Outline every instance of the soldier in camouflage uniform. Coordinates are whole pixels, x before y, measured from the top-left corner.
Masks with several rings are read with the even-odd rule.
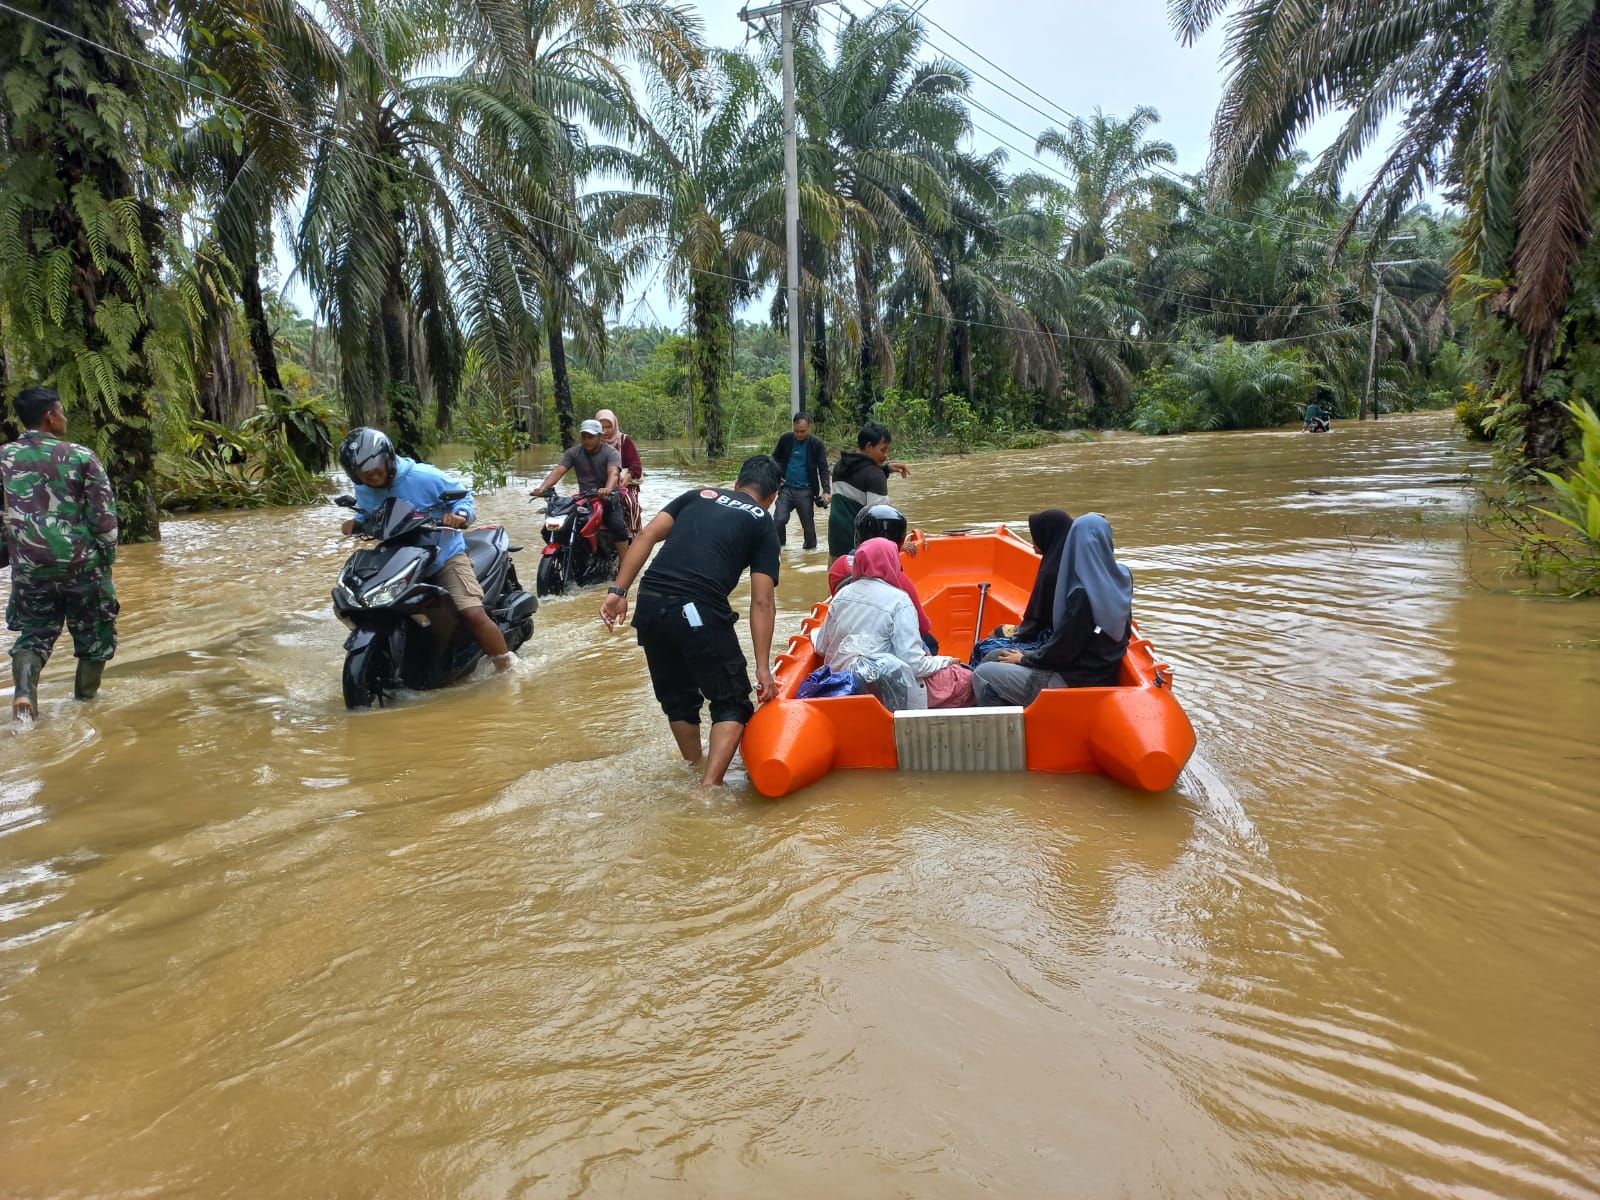
[[[0,494],[4,507],[4,544],[11,563],[12,583],[6,626],[18,634],[11,648],[15,717],[32,717],[37,707],[37,682],[65,620],[78,662],[73,695],[80,700],[95,696],[105,664],[115,653],[118,605],[111,577],[118,533],[112,490],[101,463],[90,449],[64,440],[67,419],[54,389],[30,386],[17,394],[13,406],[26,431],[20,438],[0,448]]]

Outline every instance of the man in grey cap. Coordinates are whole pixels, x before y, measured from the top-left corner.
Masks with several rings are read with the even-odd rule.
[[[606,527],[619,549],[627,546],[631,540],[618,500],[617,492],[622,463],[618,452],[603,441],[601,423],[589,418],[580,424],[580,442],[566,450],[558,462],[532,494],[538,495],[552,489],[570,468],[575,474],[581,493],[597,495],[602,501],[606,519]]]

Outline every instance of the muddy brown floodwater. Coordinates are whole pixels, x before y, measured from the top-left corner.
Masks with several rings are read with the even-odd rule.
[[[0,1193],[8,1197],[693,1197],[1600,1196],[1600,606],[1518,597],[1467,523],[1471,494],[1448,481],[1486,465],[1441,416],[1342,424],[1327,438],[1284,432],[1136,439],[919,463],[894,496],[925,530],[1021,519],[1041,506],[1106,512],[1136,580],[1136,615],[1177,674],[1200,748],[1174,792],[1146,797],[1091,777],[838,775],[781,802],[755,796],[736,767],[725,795],[698,798],[648,697],[632,637],[599,626],[597,593],[545,602],[519,671],[352,716],[340,704],[341,636],[327,593],[345,552],[334,509],[180,518],[118,562],[124,641],[99,703],[73,706],[65,655],[49,667],[38,727],[0,740]],[[825,589],[825,560],[785,550],[779,637]],[[515,489],[483,498],[481,512],[533,544],[536,510]],[[646,495],[651,509],[691,482],[662,452]]]

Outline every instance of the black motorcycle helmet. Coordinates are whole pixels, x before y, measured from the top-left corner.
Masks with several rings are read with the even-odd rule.
[[[358,427],[351,430],[342,442],[339,453],[339,462],[354,484],[363,484],[361,473],[381,463],[387,468],[389,483],[393,482],[397,468],[397,455],[393,444],[383,431],[368,427]]]
[[[886,502],[861,508],[855,520],[855,545],[859,547],[863,542],[872,538],[887,538],[897,546],[903,546],[908,530],[907,520],[899,510]]]

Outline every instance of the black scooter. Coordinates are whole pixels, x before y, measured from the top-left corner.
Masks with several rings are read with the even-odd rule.
[[[344,644],[343,694],[347,707],[355,709],[382,703],[396,689],[431,690],[444,687],[470,673],[483,653],[476,640],[459,618],[444,588],[426,581],[438,567],[438,549],[422,536],[443,529],[432,514],[399,497],[391,497],[360,522],[357,534],[377,540],[377,547],[355,551],[346,562],[332,593],[335,614],[352,631]],[[537,598],[521,588],[509,555],[522,547],[512,545],[503,526],[483,526],[464,532],[467,554],[485,595],[485,609],[502,630],[509,650],[514,651],[531,637]],[[334,499],[340,507],[354,508],[355,498],[344,494]],[[465,491],[443,495],[446,502],[464,498]]]

